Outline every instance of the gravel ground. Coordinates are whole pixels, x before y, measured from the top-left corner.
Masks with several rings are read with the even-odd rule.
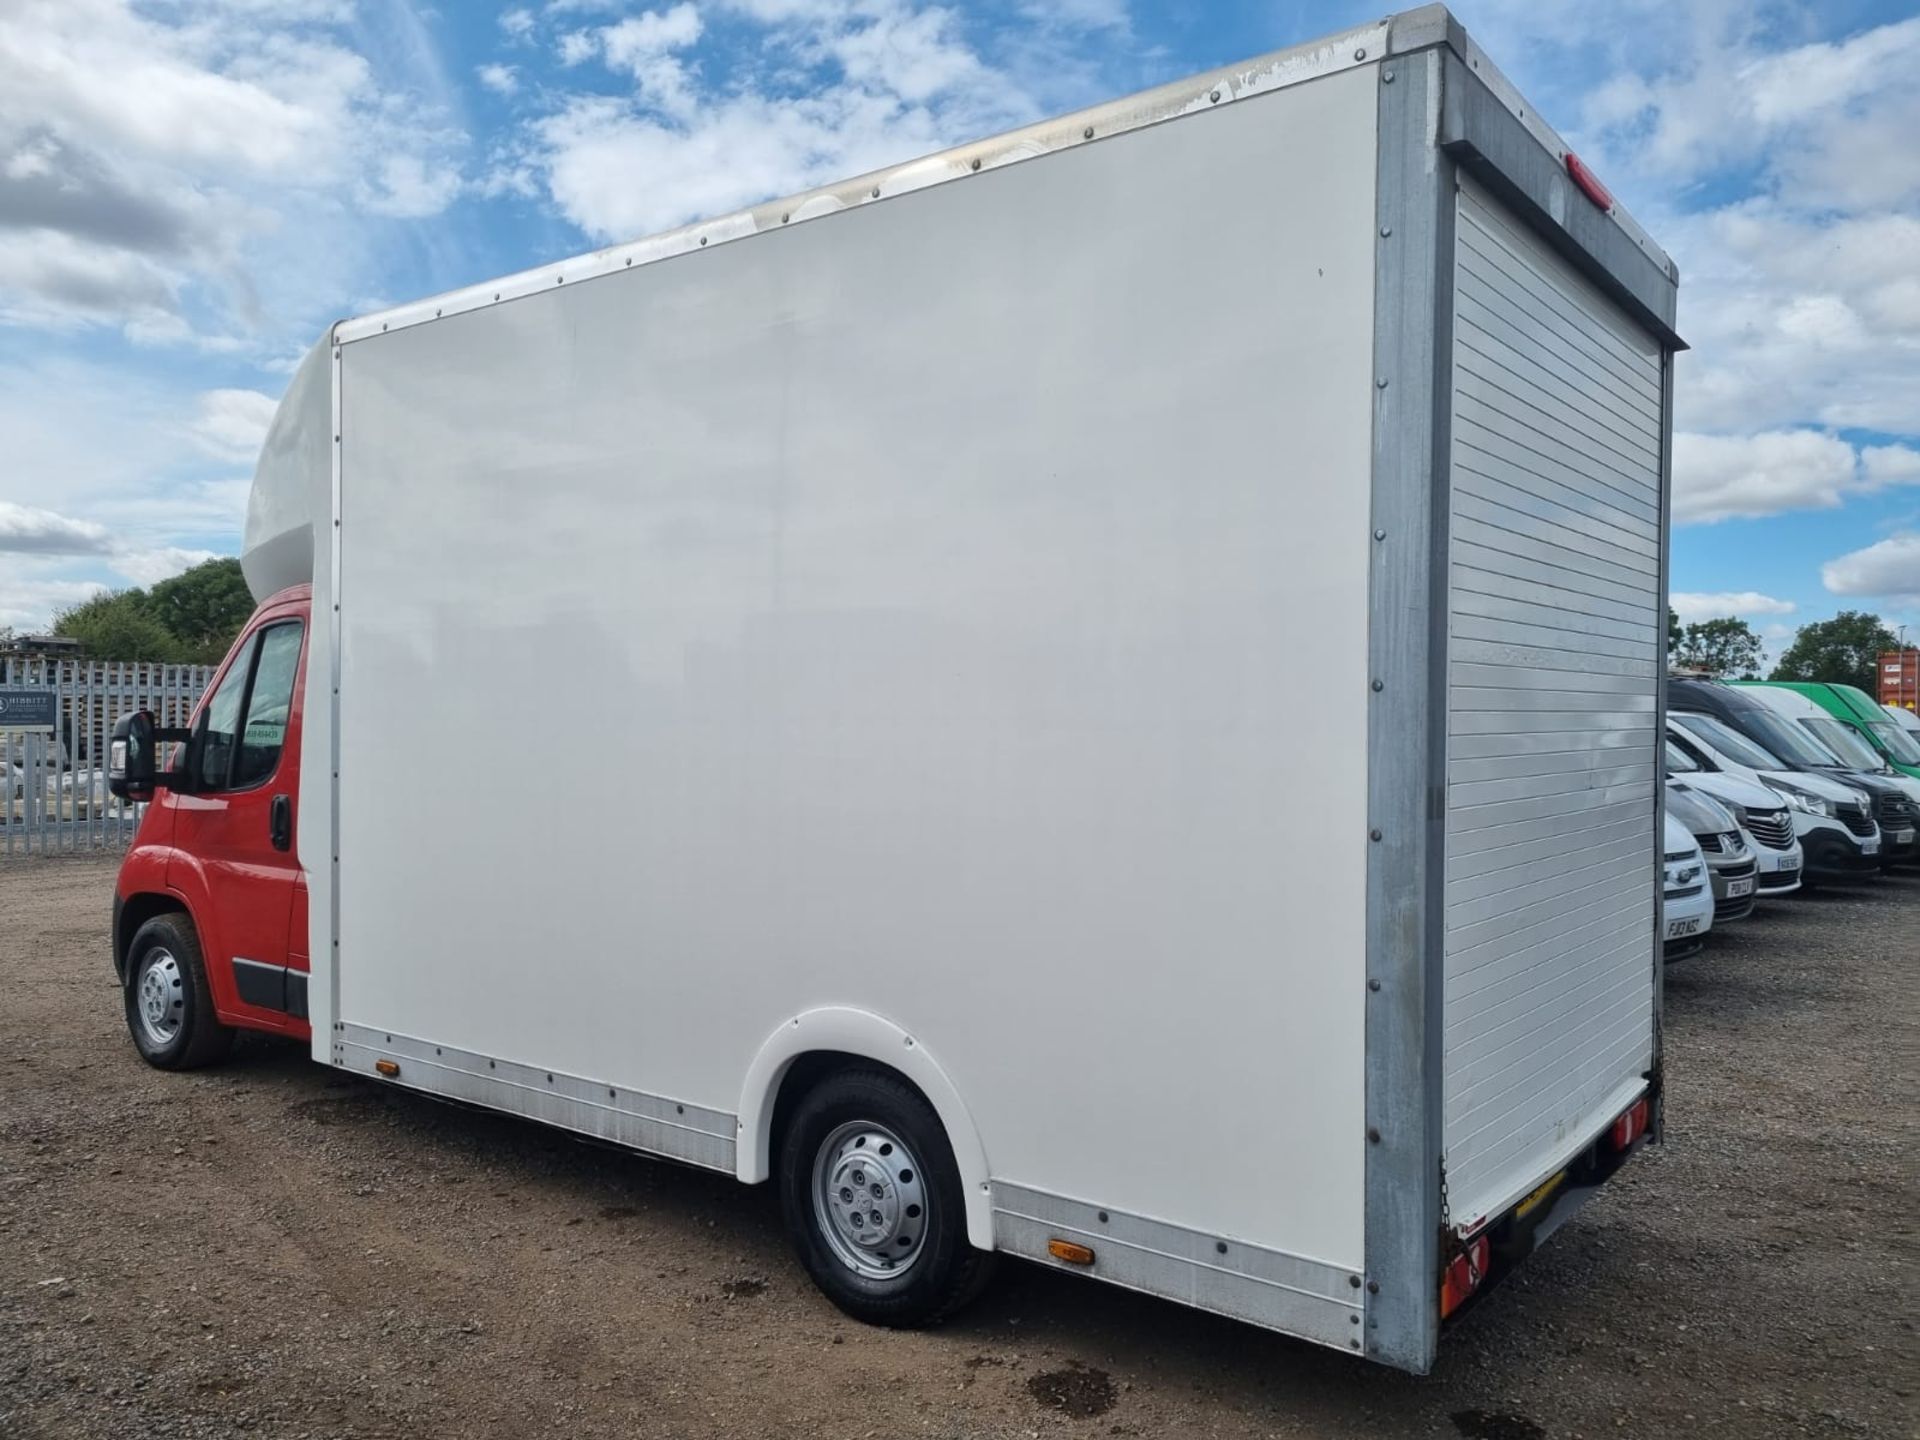
[[[1232,1323],[1021,1264],[1007,1264],[983,1302],[939,1333],[888,1333],[845,1321],[788,1258],[771,1190],[581,1145],[523,1122],[462,1111],[320,1068],[280,1043],[244,1043],[223,1069],[167,1076],[140,1064],[124,1034],[108,956],[109,860],[0,862],[0,1437],[529,1436],[1463,1436],[1485,1440],[1612,1436],[1912,1436],[1919,1432],[1914,1147],[1920,877],[1771,904],[1673,972],[1668,985],[1670,1144],[1646,1152],[1516,1277],[1447,1335],[1435,1375],[1421,1381]]]

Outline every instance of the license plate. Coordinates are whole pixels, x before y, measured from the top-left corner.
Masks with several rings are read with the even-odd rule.
[[[1801,858],[1794,856],[1788,856],[1782,858],[1776,868],[1776,873],[1784,873],[1797,872],[1801,867]]]
[[[1878,837],[1864,839],[1860,842],[1863,855],[1877,855],[1881,846]]]
[[[1667,926],[1666,938],[1670,940],[1688,937],[1699,933],[1703,922],[1701,916],[1670,921]]]
[[[1915,831],[1910,828],[1890,832],[1887,838],[1895,845],[1906,845],[1912,843],[1915,837]]]
[[[1564,1170],[1554,1175],[1544,1182],[1519,1203],[1515,1211],[1515,1218],[1524,1218],[1550,1198],[1566,1179],[1568,1173]]]
[[[1755,881],[1751,876],[1747,878],[1729,880],[1727,887],[1727,895],[1728,899],[1743,897],[1753,892]]]

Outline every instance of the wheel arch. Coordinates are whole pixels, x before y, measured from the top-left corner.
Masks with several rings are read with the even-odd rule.
[[[815,1078],[850,1064],[871,1064],[890,1070],[918,1089],[935,1111],[947,1136],[961,1178],[969,1243],[984,1250],[993,1248],[988,1163],[978,1131],[955,1085],[934,1056],[908,1030],[872,1012],[846,1007],[823,1007],[801,1012],[768,1036],[750,1066],[740,1095],[736,1177],[749,1184],[769,1179],[776,1124],[784,1108]]]
[[[113,941],[113,959],[117,977],[124,983],[126,979],[126,966],[132,939],[147,922],[163,914],[174,913],[183,915],[199,934],[198,925],[185,899],[177,893],[169,891],[141,891],[126,896],[116,905]]]

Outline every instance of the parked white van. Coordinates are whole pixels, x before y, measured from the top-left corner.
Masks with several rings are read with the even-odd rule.
[[[1758,892],[1762,897],[1790,894],[1800,888],[1803,854],[1788,803],[1782,795],[1757,781],[1708,768],[1670,738],[1664,750],[1670,785],[1710,795],[1733,815],[1757,863]]]
[[[1698,954],[1713,924],[1715,907],[1704,856],[1689,829],[1672,815],[1665,817],[1663,856],[1664,920],[1664,959],[1668,962]]]
[[[1803,847],[1803,881],[1847,879],[1874,873],[1879,869],[1880,834],[1871,817],[1870,800],[1861,792],[1822,773],[1786,770],[1777,757],[1714,717],[1696,712],[1668,711],[1666,738],[1707,770],[1757,782],[1781,795],[1788,802],[1797,838]],[[1859,835],[1835,813],[1838,806],[1851,806],[1864,816],[1871,833]]]

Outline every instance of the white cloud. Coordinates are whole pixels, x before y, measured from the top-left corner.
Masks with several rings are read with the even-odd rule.
[[[476,77],[485,88],[502,96],[512,96],[519,89],[518,70],[516,66],[499,63],[487,63],[476,68]]]
[[[1898,445],[1857,449],[1839,437],[1810,429],[1765,431],[1744,436],[1720,436],[1681,431],[1674,436],[1673,513],[1676,523],[1713,522],[1735,517],[1758,517],[1795,510],[1836,508],[1853,496],[1873,493],[1890,485],[1920,483],[1920,451]]]
[[[1882,597],[1898,602],[1920,604],[1920,533],[1907,532],[1895,535],[1859,550],[1841,556],[1821,567],[1823,584],[1832,593],[1843,596]]]
[[[117,552],[109,562],[113,571],[136,586],[146,588],[177,575],[194,566],[219,557],[214,551],[176,547],[162,547],[157,549]]]
[[[1675,592],[1669,595],[1669,604],[1683,622],[1688,622],[1736,616],[1780,615],[1793,613],[1797,609],[1795,603],[1752,591],[1707,593],[1691,592]]]
[[[1920,483],[1920,450],[1901,445],[1866,446],[1861,451],[1863,467],[1870,480],[1877,486]]]
[[[362,185],[359,192],[362,205],[372,213],[407,219],[417,219],[437,215],[446,208],[465,186],[459,170],[431,165],[419,155],[403,153],[386,157],[379,165],[373,177]]]
[[[535,18],[531,11],[525,8],[517,8],[502,12],[498,22],[503,32],[512,40],[524,40],[530,36],[534,28]]]
[[[55,614],[94,597],[110,587],[98,580],[66,577],[46,573],[43,567],[0,552],[0,627],[26,633],[38,632],[46,628]]]
[[[199,414],[192,427],[194,437],[209,454],[221,459],[251,465],[257,457],[278,403],[273,397],[248,389],[218,389],[205,392],[199,397]]]
[[[171,5],[136,8],[132,0],[15,0],[0,7],[0,322],[48,328],[114,324],[142,342],[234,349],[289,318],[266,306],[298,295],[302,332],[310,325],[336,252],[365,251],[346,199],[380,214],[426,215],[458,194],[457,157],[465,141],[418,19],[399,5],[382,9],[377,28],[340,0],[213,0],[193,11]]]
[[[561,64],[568,67],[577,66],[592,58],[600,48],[597,33],[586,29],[567,33],[561,37],[558,53]]]
[[[968,43],[953,12],[890,0],[721,0],[733,15],[768,27],[749,50],[758,59],[729,74],[726,85],[701,87],[679,55],[703,34],[699,11],[686,3],[561,39],[561,60],[578,64],[596,56],[636,83],[631,97],[577,93],[535,124],[525,162],[566,217],[597,240],[629,238],[883,166],[1031,118],[1035,103],[1006,73],[986,64]]]
[[[0,553],[70,556],[105,553],[110,547],[107,531],[101,525],[64,516],[52,511],[0,500]]]

